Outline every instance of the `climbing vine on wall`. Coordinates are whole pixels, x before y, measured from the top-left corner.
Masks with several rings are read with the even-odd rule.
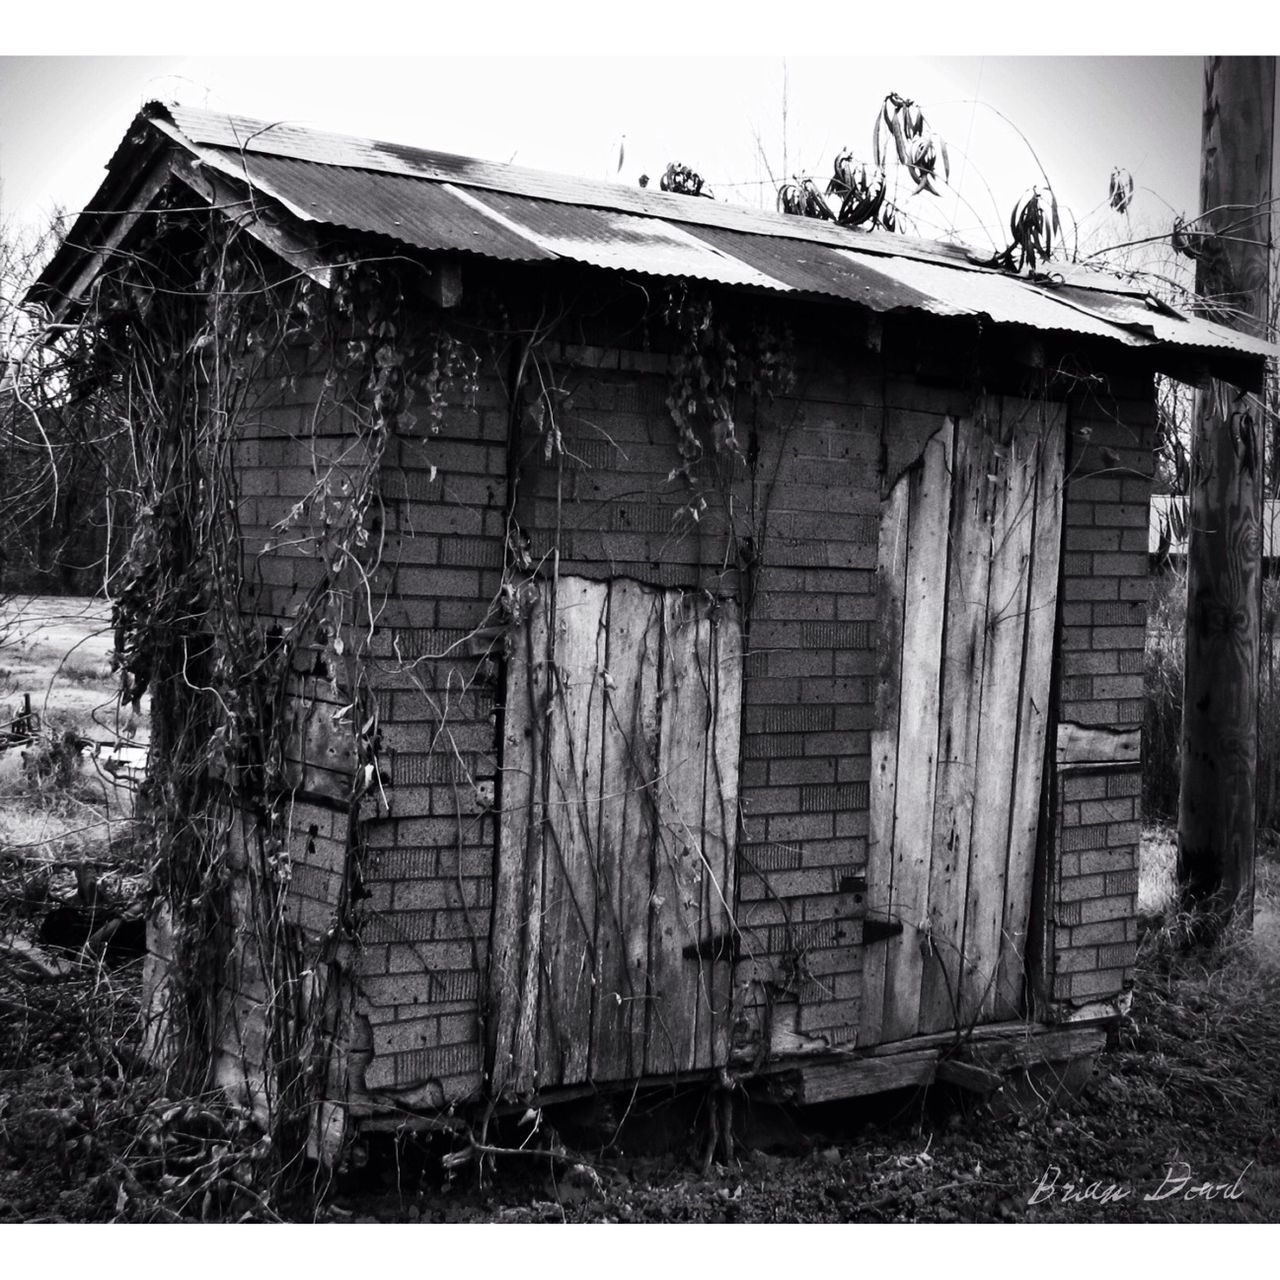
[[[114,631],[123,700],[137,709],[151,696],[151,767],[141,800],[150,819],[153,889],[173,942],[164,1018],[170,1073],[183,1089],[203,1094],[225,1037],[228,990],[252,989],[260,998],[266,1042],[249,1080],[248,1109],[277,1141],[266,1190],[276,1192],[303,1152],[325,1072],[332,990],[360,892],[357,822],[348,822],[350,853],[334,925],[317,940],[289,923],[290,811],[306,776],[306,687],[322,689],[332,712],[330,731],[352,745],[348,785],[339,800],[353,820],[361,806],[376,808],[384,779],[370,670],[387,580],[381,475],[396,435],[431,441],[449,408],[474,398],[481,358],[467,338],[437,322],[407,290],[402,264],[352,261],[333,267],[328,288],[260,248],[237,223],[216,215],[177,211],[157,214],[130,254],[99,281],[80,329],[92,333],[93,374],[127,403],[135,460],[136,508],[131,546],[115,583]],[[308,403],[291,439],[308,474],[275,503],[269,537],[254,543],[242,528],[244,459],[274,406],[292,399]],[[297,582],[286,609],[264,594],[264,563],[296,565]]]
[[[332,267],[327,287],[264,249],[222,215],[175,211],[156,216],[129,255],[100,280],[84,323],[93,332],[94,376],[114,383],[128,407],[138,475],[133,540],[115,586],[116,657],[125,702],[152,704],[153,753],[145,800],[151,818],[153,887],[169,913],[174,955],[168,978],[173,1071],[193,1093],[206,1089],[231,987],[257,982],[266,1025],[262,1077],[249,1104],[277,1141],[273,1189],[296,1164],[325,1083],[335,990],[359,933],[363,857],[356,818],[383,805],[386,774],[371,674],[392,668],[431,705],[436,724],[430,746],[463,761],[449,735],[449,701],[459,690],[434,688],[422,657],[388,656],[379,634],[390,578],[383,480],[407,440],[430,449],[452,409],[474,402],[488,360],[514,398],[512,419],[541,434],[544,459],[562,467],[566,448],[560,428],[570,396],[547,354],[558,339],[556,317],[515,326],[502,314],[450,318],[423,304],[412,264],[354,260]],[[695,521],[714,488],[728,516],[725,565],[740,570],[757,563],[764,527],[756,509],[757,414],[795,385],[791,336],[786,329],[687,285],[675,285],[649,314],[669,326],[668,411],[677,432],[671,479],[686,482]],[[350,742],[348,849],[341,896],[331,927],[317,939],[290,923],[291,808],[306,779],[307,688],[323,690],[334,733]],[[292,394],[307,405],[291,436],[307,466],[276,499],[268,536],[249,541],[243,460],[271,409]],[[535,562],[509,518],[506,566],[490,613],[499,639],[522,622]],[[263,585],[265,565],[297,568],[287,607]],[[476,664],[476,680],[491,679],[493,662]]]

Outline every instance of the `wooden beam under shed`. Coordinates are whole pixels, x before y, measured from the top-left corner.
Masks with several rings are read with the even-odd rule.
[[[896,1089],[947,1083],[990,1094],[1004,1072],[1024,1070],[1043,1063],[1059,1063],[1097,1053],[1106,1045],[1107,1031],[1104,1024],[1041,1028],[1031,1024],[1011,1023],[1000,1026],[998,1034],[965,1036],[957,1049],[957,1034],[914,1038],[887,1047],[895,1052],[831,1054],[791,1064],[781,1064],[767,1080],[766,1091],[776,1101],[807,1105],[869,1095]]]

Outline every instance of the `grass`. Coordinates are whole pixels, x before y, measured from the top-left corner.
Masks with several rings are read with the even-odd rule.
[[[1159,823],[1143,827],[1140,849],[1137,906],[1139,915],[1145,917],[1160,915],[1168,910],[1177,897],[1176,867],[1177,853],[1175,833],[1171,827]]]

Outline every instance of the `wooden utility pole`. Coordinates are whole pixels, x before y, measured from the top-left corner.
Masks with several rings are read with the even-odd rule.
[[[1203,939],[1233,915],[1247,923],[1252,921],[1256,819],[1258,664],[1260,646],[1261,520],[1264,471],[1260,410],[1235,388],[1213,380],[1198,393],[1192,439],[1185,672],[1178,842],[1178,874],[1190,904],[1207,910]],[[1270,248],[1275,59],[1268,57],[1208,57],[1204,64],[1201,193],[1196,285],[1203,314],[1251,333],[1261,333],[1266,323]]]

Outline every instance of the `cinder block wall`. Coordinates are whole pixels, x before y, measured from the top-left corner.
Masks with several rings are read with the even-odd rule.
[[[1143,670],[1147,598],[1147,516],[1152,474],[1155,414],[1149,377],[1113,377],[1107,390],[1072,403],[1063,560],[1060,721],[1113,729],[1137,730],[1143,720]],[[1136,950],[1141,768],[1136,763],[1062,769],[1058,779],[1055,820],[1056,850],[1049,903],[1047,983],[1052,998],[1077,1005],[1118,994],[1131,978]]]
[[[752,596],[745,637],[737,894],[742,957],[735,972],[739,1048],[760,1048],[762,1040],[794,1047],[798,1038],[834,1046],[850,1040],[858,1023],[862,914],[841,880],[866,873],[871,719],[877,654],[876,580],[883,457],[899,469],[915,458],[946,416],[970,411],[967,395],[885,377],[879,357],[847,341],[838,347],[801,346],[796,352],[797,382],[791,395],[754,407],[741,395],[736,433],[745,453],[757,455],[753,473],[741,459],[717,479],[714,467],[700,466],[690,482],[670,475],[680,461],[675,427],[665,404],[670,385],[667,356],[601,345],[562,348],[557,379],[573,391],[558,424],[565,440],[564,466],[543,460],[541,438],[527,433],[520,515],[536,561],[561,546],[560,571],[595,578],[623,575],[657,585]],[[696,522],[679,513],[700,497],[707,503]],[[745,559],[758,555],[758,571],[750,585]],[[732,502],[738,543],[728,538]]]
[[[377,698],[388,813],[362,824],[364,900],[360,907],[357,1010],[369,1037],[366,1088],[397,1091],[417,1106],[444,1105],[480,1092],[484,1050],[480,1018],[488,956],[494,858],[497,760],[496,712],[502,641],[476,635],[489,621],[500,590],[506,538],[508,399],[500,378],[488,371],[471,405],[449,407],[434,429],[395,439],[382,478],[388,595],[374,636]]]
[[[680,457],[668,409],[668,357],[595,337],[547,353],[568,400],[559,409],[565,452],[548,457],[533,419],[522,422],[515,513],[535,564],[558,546],[561,572],[739,594],[753,586],[745,659],[738,892],[743,955],[735,975],[741,1009],[738,1042],[845,1043],[858,1023],[862,925],[841,880],[866,871],[869,746],[877,636],[875,583],[882,477],[911,461],[947,416],[971,411],[970,393],[885,376],[878,354],[800,348],[795,393],[765,407],[740,406],[739,438],[759,448],[753,477],[740,461],[721,485],[707,467],[694,474],[706,507],[696,523],[678,515],[694,495],[687,480],[670,476]],[[450,407],[436,432],[397,440],[382,473],[384,568],[375,587],[388,593],[374,635],[376,689],[389,810],[360,825],[361,923],[353,963],[357,989],[356,1089],[394,1090],[410,1105],[442,1105],[479,1093],[483,1085],[483,1003],[496,832],[492,807],[499,795],[500,642],[475,633],[493,620],[507,542],[509,398],[496,370],[485,371],[474,407]],[[1152,420],[1146,383],[1135,381],[1071,403],[1072,444],[1068,464],[1059,717],[1087,725],[1140,724],[1145,581],[1145,528]],[[1080,1001],[1119,990],[1132,968],[1137,845],[1137,768],[1058,778],[1046,973],[1055,997]],[[316,382],[301,376],[243,445],[241,490],[247,552],[310,488]],[[262,558],[257,609],[285,619],[317,570],[305,553],[281,548]],[[727,498],[735,510],[739,557],[729,555]],[[298,913],[318,922],[325,904],[317,899]]]

